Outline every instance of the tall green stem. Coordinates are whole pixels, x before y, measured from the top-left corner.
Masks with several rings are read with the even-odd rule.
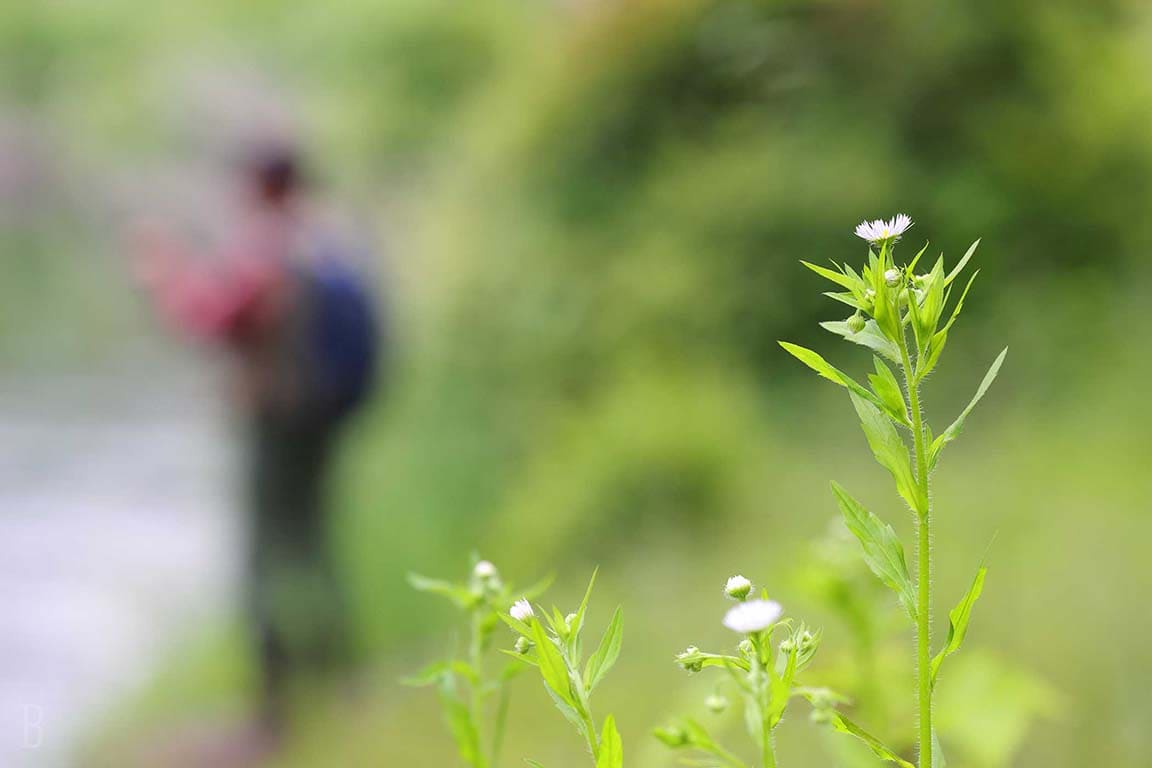
[[[483,680],[483,641],[482,618],[479,609],[474,609],[471,614],[471,618],[469,650],[469,662],[478,680]],[[483,721],[483,693],[478,684],[471,684],[470,689],[471,700],[470,705],[472,720],[477,730],[477,738],[479,739],[480,728]],[[484,755],[482,745],[478,745],[476,760],[476,768],[490,768]]]
[[[777,763],[776,761],[774,737],[769,727],[764,735],[763,764],[765,768],[776,768]]]
[[[918,544],[916,553],[917,565],[917,662],[919,729],[919,768],[933,768],[932,742],[932,689],[930,675],[931,579],[930,494],[926,442],[918,382],[909,356],[906,339],[901,332],[900,346],[911,415],[919,496],[923,509],[916,509]]]

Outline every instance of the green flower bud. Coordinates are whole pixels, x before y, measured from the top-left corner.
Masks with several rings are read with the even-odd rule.
[[[853,333],[858,333],[865,329],[866,324],[866,320],[860,312],[855,312],[847,321],[847,328]]]
[[[755,648],[751,640],[746,638],[738,644],[738,649],[745,658],[751,659],[755,654]]]
[[[725,594],[730,598],[735,600],[742,601],[747,598],[751,591],[753,586],[750,580],[741,575],[734,575],[727,580],[725,587]]]
[[[514,646],[514,649],[517,653],[522,655],[527,653],[532,646],[534,644],[525,637],[521,636],[517,640]]]
[[[687,671],[693,673],[701,671],[703,667],[703,659],[697,646],[689,646],[685,651],[677,655],[676,660],[677,664]]]
[[[690,746],[691,742],[689,735],[682,727],[675,725],[655,729],[654,734],[658,740],[669,747],[676,748]]]
[[[727,698],[718,694],[709,695],[705,700],[705,707],[711,712],[715,714],[723,713],[729,707],[729,702]]]
[[[893,288],[898,287],[901,283],[902,274],[900,270],[893,268],[891,268],[884,272],[884,279],[887,286]]]

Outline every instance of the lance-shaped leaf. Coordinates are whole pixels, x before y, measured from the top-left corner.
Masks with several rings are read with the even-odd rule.
[[[874,391],[884,404],[884,409],[897,423],[908,426],[909,422],[905,400],[900,385],[891,369],[878,357],[873,356],[876,374],[869,374],[868,378]]]
[[[461,759],[469,765],[480,765],[482,760],[479,733],[471,711],[462,699],[452,678],[444,678],[440,688],[440,693],[444,714]]]
[[[593,572],[581,603],[573,618],[569,629],[568,646],[569,657],[574,668],[578,667],[581,657],[581,634],[587,609],[598,572],[598,566]]]
[[[958,605],[949,612],[949,630],[946,645],[933,659],[931,663],[931,684],[935,685],[939,668],[945,658],[959,649],[965,637],[973,607],[982,592],[987,569],[983,565],[979,570],[970,588]]]
[[[465,608],[470,608],[482,600],[481,596],[464,586],[458,585],[442,580],[433,579],[414,573],[409,573],[407,579],[410,585],[418,591],[439,595],[447,598],[459,606]]]
[[[897,764],[901,768],[917,768],[914,764],[903,759],[894,751],[885,745],[878,739],[850,720],[837,710],[830,708],[819,710],[828,717],[828,722],[836,731],[853,736],[866,744],[875,755],[883,760]]]
[[[859,540],[863,549],[865,562],[880,580],[895,591],[901,603],[911,618],[916,620],[916,595],[909,574],[902,544],[892,528],[860,504],[838,484],[833,482],[832,487],[847,527]]]
[[[801,263],[817,274],[835,283],[852,291],[858,290],[861,288],[859,280],[840,272],[807,262],[802,260]]]
[[[1006,356],[1007,348],[1005,348],[996,359],[980,384],[974,397],[952,424],[932,442],[930,452],[929,467],[934,468],[944,446],[958,436],[964,425],[966,418],[986,393],[995,379]]]
[[[883,412],[870,402],[860,398],[851,392],[853,404],[861,420],[861,424],[869,444],[877,461],[891,473],[896,482],[897,490],[912,509],[922,516],[927,509],[927,499],[923,498],[912,472],[908,449],[893,424]]]
[[[623,752],[622,741],[612,715],[608,715],[601,732],[599,751],[596,762],[596,768],[623,768]]]
[[[596,650],[589,659],[585,668],[584,681],[587,692],[591,692],[607,673],[615,663],[619,655],[622,643],[622,609],[618,607]]]
[[[848,326],[847,321],[828,321],[820,323],[821,328],[841,336],[846,340],[869,348],[895,363],[899,364],[901,360],[900,351],[896,344],[886,337],[874,320],[868,320],[863,329],[854,333]]]
[[[571,706],[576,706],[576,700],[572,693],[570,679],[566,665],[560,652],[550,637],[546,633],[540,621],[532,620],[531,627],[533,634],[532,638],[537,650],[537,662],[543,679],[548,688],[561,700]]]
[[[779,341],[780,346],[821,376],[827,379],[847,388],[851,392],[862,398],[882,407],[882,403],[877,396],[849,376],[833,366],[817,353],[806,348],[787,342]]]
[[[952,283],[955,279],[959,275],[973,255],[982,240],[977,239],[969,248],[961,259],[949,273],[945,280],[946,285]]]

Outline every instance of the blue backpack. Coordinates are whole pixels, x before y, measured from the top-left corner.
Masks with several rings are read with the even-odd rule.
[[[307,293],[308,317],[304,342],[312,402],[333,416],[342,416],[354,410],[366,400],[377,380],[382,334],[375,301],[364,275],[350,260],[338,244],[326,243],[318,247],[313,259],[302,270]]]

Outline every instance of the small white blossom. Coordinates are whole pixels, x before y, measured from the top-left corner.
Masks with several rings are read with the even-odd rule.
[[[528,600],[522,598],[513,604],[509,612],[512,618],[522,622],[526,621],[534,616],[534,611]]]
[[[855,229],[855,235],[872,243],[898,240],[906,230],[912,226],[912,220],[905,214],[899,214],[888,220],[881,219],[861,222]]]
[[[473,572],[474,577],[480,580],[485,580],[494,578],[499,574],[494,564],[486,560],[481,560],[474,565]]]
[[[753,600],[735,605],[728,611],[723,620],[724,626],[734,631],[744,634],[749,634],[767,629],[778,621],[783,612],[781,605],[775,601],[767,600]]]
[[[736,600],[742,600],[748,596],[751,591],[753,586],[751,581],[742,575],[734,575],[727,580],[725,587],[725,594],[729,597]]]

